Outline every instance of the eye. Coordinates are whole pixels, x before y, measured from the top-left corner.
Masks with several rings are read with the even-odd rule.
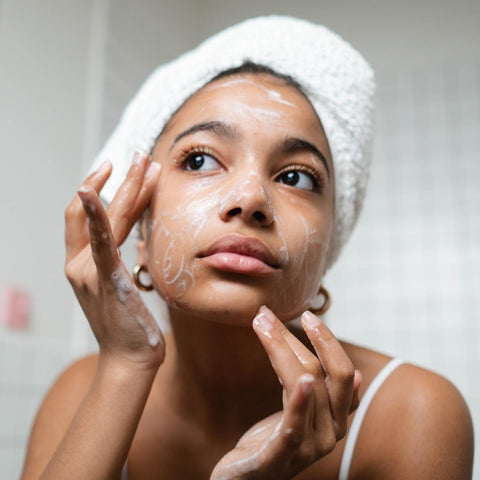
[[[313,173],[303,171],[297,168],[281,173],[277,178],[278,182],[286,185],[304,190],[313,191],[317,191],[321,188],[319,182],[316,177]]]
[[[184,160],[184,166],[185,170],[190,171],[206,171],[217,170],[221,168],[217,160],[210,155],[204,153],[198,152],[193,153]]]

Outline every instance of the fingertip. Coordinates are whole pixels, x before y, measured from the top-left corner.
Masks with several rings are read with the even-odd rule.
[[[271,333],[270,333],[273,328],[273,313],[265,306],[261,306],[253,320],[252,324],[256,331],[259,331],[267,336],[271,337]]]
[[[88,196],[92,189],[92,187],[86,184],[82,184],[79,188],[78,186],[77,193],[78,195],[83,204],[85,204],[88,198]]]
[[[140,149],[136,151],[135,152],[133,156],[132,165],[140,165],[145,162],[149,162],[150,156],[145,150]]]
[[[93,197],[96,193],[95,189],[91,186],[87,184],[82,184],[77,190],[78,197],[79,197],[83,206],[85,213],[89,216],[95,213],[96,210]]]
[[[148,168],[147,175],[149,178],[152,177],[156,177],[160,172],[162,168],[161,164],[157,162],[152,161],[149,166]]]
[[[111,170],[112,168],[112,163],[108,160],[106,160],[102,162],[97,169],[96,172],[100,174],[104,174]]]
[[[317,329],[322,325],[322,321],[321,320],[318,316],[313,313],[309,311],[305,311],[302,315],[301,320],[302,320],[302,324],[308,328],[313,330]]]
[[[272,309],[271,311],[266,305],[261,305],[259,308],[258,312],[260,313],[264,313],[268,315],[273,315]]]
[[[154,169],[157,171],[160,171],[162,167],[162,166],[159,162],[153,161],[150,164],[149,168]]]

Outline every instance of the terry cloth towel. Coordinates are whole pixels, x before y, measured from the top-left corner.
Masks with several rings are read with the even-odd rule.
[[[345,41],[325,27],[307,21],[285,16],[268,16],[251,19],[230,27],[206,40],[193,50],[158,68],[152,73],[126,108],[119,123],[96,158],[92,168],[97,168],[102,161],[109,160],[113,165],[113,173],[102,192],[102,198],[109,203],[124,178],[136,150],[151,151],[157,137],[166,123],[183,102],[220,72],[240,65],[247,60],[267,66],[280,73],[292,76],[304,89],[323,125],[332,154],[335,178],[335,222],[332,243],[328,253],[327,267],[332,265],[349,236],[359,215],[365,192],[371,155],[371,145],[373,126],[373,99],[375,87],[374,73],[362,56]]]

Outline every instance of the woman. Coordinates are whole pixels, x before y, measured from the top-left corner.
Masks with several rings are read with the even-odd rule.
[[[329,295],[322,286],[323,273],[332,265],[355,223],[363,196],[368,169],[373,74],[361,56],[342,40],[322,27],[290,18],[269,17],[247,21],[220,34],[178,60],[158,70],[137,95],[97,161],[98,168],[87,178],[66,213],[67,274],[100,346],[99,354],[77,361],[60,377],[44,401],[32,431],[23,478],[154,479],[342,479],[471,478],[473,433],[468,409],[454,386],[431,372],[338,340],[311,310],[318,292],[325,302],[315,313],[325,313]],[[137,291],[151,287],[167,301],[171,332],[163,334]],[[137,221],[141,232],[133,280],[126,270],[117,250]],[[136,153],[124,180],[122,171],[132,148],[144,148],[152,154]],[[98,197],[100,193],[111,203],[105,212]],[[301,324],[289,322],[301,315]]]

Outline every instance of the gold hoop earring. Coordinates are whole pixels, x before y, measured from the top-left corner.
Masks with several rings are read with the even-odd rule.
[[[134,283],[140,290],[145,291],[150,291],[154,289],[153,284],[147,285],[143,284],[140,279],[140,275],[143,271],[143,273],[148,273],[148,270],[146,266],[142,265],[136,264],[133,269],[132,275]]]
[[[324,297],[324,301],[320,308],[310,308],[310,311],[316,315],[319,316],[323,315],[327,312],[331,305],[331,298],[329,292],[322,286],[321,286],[318,293],[322,295]]]

